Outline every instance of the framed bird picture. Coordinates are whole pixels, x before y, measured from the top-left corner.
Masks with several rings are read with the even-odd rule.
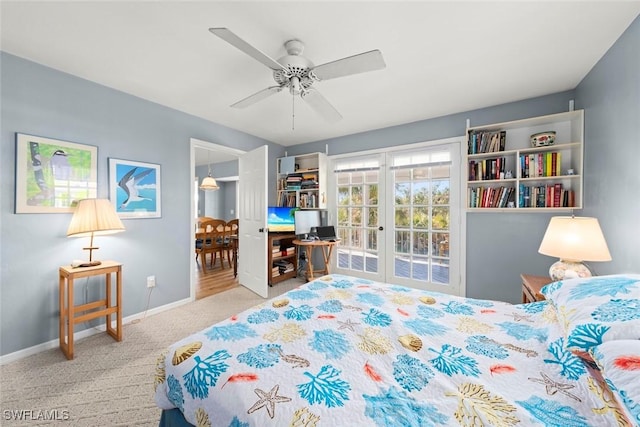
[[[135,161],[109,158],[109,184],[110,200],[114,205],[120,218],[124,219],[143,218],[161,218],[161,186],[160,165]]]
[[[95,198],[97,193],[97,166],[98,148],[94,146],[44,137],[20,133],[16,133],[16,146],[15,213],[62,213],[73,212],[75,206],[79,200],[87,198]]]

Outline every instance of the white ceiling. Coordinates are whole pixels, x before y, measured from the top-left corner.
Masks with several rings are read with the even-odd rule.
[[[262,2],[228,1],[59,2],[1,1],[1,47],[3,51],[283,145],[292,145],[366,131],[573,89],[640,12],[640,1],[498,2],[423,1],[395,2],[367,1],[339,2],[334,1]],[[344,117],[339,123],[327,123],[301,101],[295,103],[295,129],[292,129],[292,96],[284,91],[245,109],[229,108],[230,104],[274,84],[270,69],[207,31],[211,27],[225,27],[275,60],[286,54],[282,43],[295,37],[306,43],[304,54],[317,65],[373,49],[381,49],[387,67],[382,70],[329,80],[314,85]]]

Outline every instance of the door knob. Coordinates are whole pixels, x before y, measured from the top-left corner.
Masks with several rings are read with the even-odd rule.
[[[384,229],[384,227],[380,226],[378,228],[379,231],[383,231]]]

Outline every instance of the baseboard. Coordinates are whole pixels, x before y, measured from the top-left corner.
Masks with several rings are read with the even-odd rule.
[[[59,347],[59,338],[8,354],[0,356],[0,365],[4,365],[44,351]],[[134,323],[143,319],[147,316],[166,311],[183,305],[193,301],[190,297],[175,302],[154,308],[147,311],[128,316],[123,318],[123,326],[127,324]],[[74,341],[91,336],[95,334],[104,332],[106,328],[104,324],[92,327],[74,333]],[[112,327],[116,327],[116,321],[112,321]]]

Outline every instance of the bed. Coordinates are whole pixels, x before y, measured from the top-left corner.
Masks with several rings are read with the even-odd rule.
[[[640,303],[640,276],[606,276],[553,283],[542,290],[548,301],[514,305],[502,302],[463,298],[335,274],[320,278],[176,342],[159,356],[155,377],[155,402],[163,410],[160,425],[237,426],[398,426],[481,425],[608,426],[640,425]],[[608,376],[622,356],[628,362],[621,375]],[[611,315],[612,308],[624,308],[622,316]],[[591,323],[581,320],[582,312],[591,317]],[[594,310],[600,310],[599,319],[593,320]]]

